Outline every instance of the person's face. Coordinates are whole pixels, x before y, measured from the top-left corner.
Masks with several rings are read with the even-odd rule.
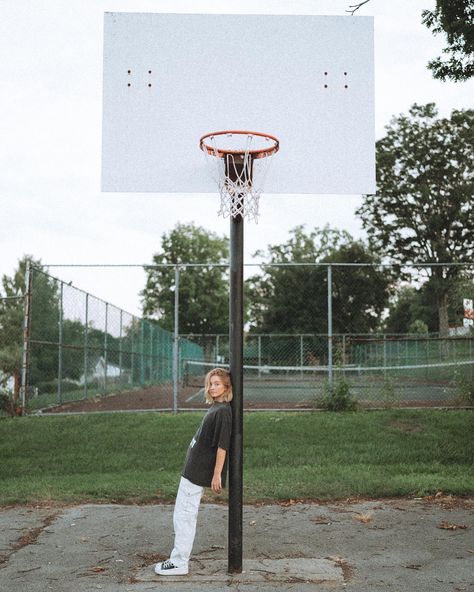
[[[213,400],[218,401],[222,401],[226,391],[226,387],[221,377],[217,375],[213,375],[210,380],[209,393]]]

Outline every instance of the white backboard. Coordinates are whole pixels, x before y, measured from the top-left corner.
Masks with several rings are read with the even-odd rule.
[[[217,191],[199,147],[199,139],[204,133],[228,129],[243,129],[276,135],[280,141],[280,152],[276,154],[264,188],[265,193],[306,194],[359,194],[375,192],[373,21],[372,17],[334,16],[231,15],[125,13],[106,13],[104,31],[104,64],[102,190],[116,192],[213,193]]]

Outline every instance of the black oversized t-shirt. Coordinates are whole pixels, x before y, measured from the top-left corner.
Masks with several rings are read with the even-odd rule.
[[[194,484],[205,487],[210,487],[214,472],[218,447],[229,451],[232,420],[232,414],[230,404],[214,402],[207,412],[189,446],[182,475]],[[227,453],[221,479],[222,487],[225,487],[228,454]]]

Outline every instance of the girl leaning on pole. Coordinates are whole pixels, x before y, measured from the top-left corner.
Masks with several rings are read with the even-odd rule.
[[[195,536],[198,511],[204,487],[209,487],[216,493],[220,493],[225,483],[232,422],[232,412],[229,404],[233,397],[230,374],[226,369],[214,368],[205,377],[205,394],[206,402],[211,405],[189,445],[177,494],[174,511],[173,520],[175,538],[174,547],[168,560],[155,564],[155,573],[162,575],[184,575],[188,573],[188,564]]]

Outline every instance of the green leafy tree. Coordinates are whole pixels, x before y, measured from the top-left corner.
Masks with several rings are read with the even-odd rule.
[[[13,399],[18,399],[21,382],[21,375],[23,344],[24,297],[26,292],[25,278],[27,264],[29,260],[32,270],[31,327],[30,337],[39,339],[40,334],[43,340],[49,339],[53,340],[57,333],[57,327],[59,315],[59,307],[56,283],[50,278],[41,272],[42,266],[40,260],[35,260],[30,256],[24,256],[19,262],[17,269],[11,277],[4,275],[2,279],[2,290],[0,304],[0,370],[4,377],[14,377]],[[30,351],[30,363],[29,368],[31,385],[40,380],[50,379],[56,375],[57,369],[57,351],[43,347],[32,347]]]
[[[449,58],[445,61],[440,57],[429,62],[428,67],[433,72],[433,77],[441,80],[464,81],[470,79],[474,74],[474,5],[473,0],[437,0],[434,10],[422,10],[422,23],[430,29],[434,35],[445,34],[447,45],[441,52]],[[348,12],[353,14],[371,0],[363,0],[350,6]]]
[[[306,233],[302,225],[292,230],[290,239],[285,244],[269,246],[266,255],[269,263],[369,263],[369,267],[343,266],[333,268],[332,296],[333,310],[333,331],[337,333],[352,332],[370,332],[378,326],[388,300],[392,279],[388,271],[373,265],[380,261],[362,242],[356,241],[346,232],[329,228],[319,229]],[[286,266],[264,266],[264,275],[249,278],[247,290],[251,297],[250,310],[250,321],[252,330],[265,333],[327,333],[327,266]]]
[[[422,15],[422,21],[435,35],[445,34],[447,45],[442,51],[447,59],[439,57],[429,62],[428,67],[433,73],[434,78],[443,80],[464,81],[470,79],[474,74],[474,2],[470,0],[436,0],[436,7],[432,10],[423,10]]]
[[[58,377],[58,349],[57,344],[59,340],[60,298],[58,281],[44,273],[42,265],[34,261],[32,265],[31,294],[30,328],[29,384],[33,386],[53,380]]]
[[[374,254],[366,244],[361,241],[351,240],[348,244],[343,244],[326,258],[326,262],[338,264],[347,263],[361,263],[365,266],[334,266],[332,274],[333,284],[333,331],[341,333],[370,333],[380,328],[383,312],[388,303],[392,288],[399,271],[395,268],[383,268],[376,265],[380,263],[380,257]]]
[[[5,289],[4,294],[0,298],[0,386],[5,385],[9,378],[13,377],[13,398],[16,402],[18,398],[21,382],[22,344],[23,302],[23,298],[18,299],[9,289]],[[6,288],[5,283],[5,275],[3,281],[3,287]]]
[[[92,373],[100,359],[105,357],[105,345],[107,342],[107,364],[119,365],[120,340],[112,335],[94,327],[91,321],[87,328],[87,368],[85,367],[86,361],[83,349],[85,342],[86,332],[86,328],[85,324],[77,320],[63,319],[62,338],[64,346],[62,349],[62,378],[70,380],[77,381],[84,376],[88,376]]]
[[[373,247],[400,264],[417,262],[432,263],[426,270],[437,307],[440,335],[448,334],[448,309],[449,295],[458,281],[465,276],[464,267],[454,265],[440,265],[472,260],[474,255],[474,210],[472,198],[474,187],[474,110],[454,110],[449,118],[437,118],[438,113],[434,103],[422,106],[414,104],[408,114],[392,119],[385,136],[377,142],[377,194],[366,196],[358,211]]]
[[[384,324],[384,331],[390,333],[405,333],[428,332],[433,333],[438,331],[438,318],[435,294],[430,285],[429,280],[419,287],[403,286],[394,294],[389,309],[389,313]],[[466,276],[470,273],[471,277],[459,280],[450,291],[448,301],[448,312],[449,326],[462,326],[464,316],[463,299],[474,299],[474,265],[465,272]],[[420,330],[413,330],[416,325]],[[421,330],[422,325],[426,330]]]
[[[417,319],[411,323],[409,327],[408,332],[411,334],[422,335],[426,335],[428,332],[428,327],[426,323],[419,319]]]
[[[410,333],[410,327],[416,322],[423,323],[427,328],[433,332],[437,330],[437,319],[436,308],[425,302],[423,291],[410,286],[405,286],[398,291],[391,304],[388,317],[385,322],[384,330],[388,333],[401,334]]]
[[[183,267],[188,263],[211,264],[228,264],[229,249],[228,239],[191,224],[177,224],[173,230],[162,235],[160,251],[153,256],[153,265],[163,264],[182,265],[179,282],[179,332],[189,334],[224,333],[228,331],[228,305],[229,291],[226,266]],[[147,276],[146,285],[142,292],[143,312],[145,316],[156,318],[162,327],[170,331],[174,329],[175,267],[149,267],[145,268]]]

